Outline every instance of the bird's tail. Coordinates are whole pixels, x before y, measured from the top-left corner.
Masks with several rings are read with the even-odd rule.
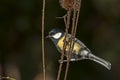
[[[109,71],[111,68],[111,63],[107,61],[106,61],[103,59],[96,56],[91,53],[88,53],[87,58],[84,57],[84,59],[89,59],[98,63],[102,65],[108,69]]]

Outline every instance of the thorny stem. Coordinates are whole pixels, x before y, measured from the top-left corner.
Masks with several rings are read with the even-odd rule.
[[[73,35],[77,35],[76,34],[77,27],[79,16],[81,5],[81,1],[83,0],[80,0],[79,5],[79,10],[77,12],[76,22],[75,25],[76,25],[75,30],[75,34]]]
[[[80,4],[79,7],[78,11],[74,10],[73,15],[72,25],[72,29],[71,33],[72,37],[75,37],[76,33],[76,32],[78,21],[80,8]],[[69,68],[69,63],[71,58],[71,54],[73,49],[74,43],[73,39],[71,37],[70,42],[70,46],[68,54],[66,68],[64,80],[68,79],[67,78],[67,76]],[[74,0],[74,6],[75,8],[76,1],[77,0]],[[81,4],[81,0],[80,0],[80,2]]]
[[[69,68],[69,62],[71,58],[71,55],[73,48],[74,43],[73,38],[75,37],[76,33],[77,26],[78,22],[79,15],[81,4],[81,0],[74,0],[74,3],[73,8],[74,6],[73,10],[72,25],[71,35],[72,35],[70,39],[71,40],[67,40],[70,42],[69,49],[67,56],[67,60],[65,62],[67,62],[66,67],[65,75],[64,80],[68,79],[67,78],[67,76]],[[68,33],[70,23],[71,15],[72,10],[70,9],[71,10],[67,10],[67,15],[66,15],[61,18],[64,18],[64,20],[66,28],[65,38],[64,41],[65,41],[63,47],[63,51],[61,55],[61,60],[59,60],[64,62],[64,61],[63,58],[64,60],[64,55],[66,47],[66,37]],[[62,63],[60,63],[58,73],[57,80],[60,80],[60,78],[62,67]],[[77,10],[76,8],[77,5]]]
[[[69,64],[70,60],[73,47],[74,42],[72,41],[74,40],[70,39],[70,46],[69,44],[70,47],[69,48],[67,60],[66,68],[64,80],[68,79],[67,78],[67,76],[69,68]],[[74,26],[75,28],[74,24],[75,20],[75,15],[73,13],[73,20],[72,25],[73,23],[72,28],[71,34],[73,37],[74,32],[73,34],[74,30]]]
[[[46,80],[46,76],[45,63],[45,59],[44,46],[44,27],[45,15],[45,0],[43,0],[43,4],[42,13],[42,59],[43,71],[43,80]]]
[[[63,61],[64,57],[64,55],[66,47],[66,38],[68,33],[70,21],[71,11],[68,11],[67,16],[67,20],[66,22],[66,17],[64,17],[65,24],[66,28],[65,31],[66,31],[64,40],[63,51],[61,55],[61,57],[60,61]],[[62,65],[64,64],[60,63],[57,77],[57,80],[60,80],[61,70],[62,72]]]

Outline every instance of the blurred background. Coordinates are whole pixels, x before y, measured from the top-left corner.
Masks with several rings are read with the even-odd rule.
[[[18,80],[44,80],[42,79],[42,75],[41,42],[41,18],[42,0],[0,0],[0,74],[3,74],[17,79]],[[80,14],[76,37],[77,37],[88,46],[88,47],[93,53],[94,54],[109,61],[112,65],[112,69],[110,71],[105,68],[97,63],[88,60],[84,60],[76,62],[71,62],[70,65],[68,76],[68,80],[120,80],[120,25],[120,0],[82,0],[82,4]],[[45,35],[47,35],[49,31],[53,28],[57,27],[64,30],[65,28],[64,24],[63,19],[59,19],[55,18],[58,17],[62,16],[66,14],[65,10],[61,8],[58,0],[46,0],[45,26]],[[59,64],[58,61],[60,58],[60,54],[57,50],[54,45],[49,39],[45,39],[45,52],[46,64],[47,80],[56,80],[57,73]],[[63,68],[61,80],[63,80],[64,72],[65,68],[65,64],[64,63]]]

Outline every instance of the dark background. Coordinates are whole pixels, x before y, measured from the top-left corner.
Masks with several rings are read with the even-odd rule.
[[[42,80],[42,73],[41,52],[41,18],[42,4],[42,0],[0,0],[0,74],[2,74],[4,70],[6,75],[16,78],[18,80]],[[82,0],[82,4],[81,8],[79,21],[76,36],[83,42],[84,42],[93,53],[94,54],[111,62],[112,66],[112,68],[110,71],[105,68],[97,63],[96,63],[92,61],[86,60],[75,62],[71,62],[70,65],[68,76],[68,80],[120,80],[120,44],[120,0]],[[45,24],[45,34],[46,36],[51,29],[56,27],[60,28],[64,30],[65,28],[64,24],[63,19],[57,19],[56,17],[64,16],[62,15],[66,14],[66,11],[60,7],[59,2],[58,0],[46,0]],[[60,54],[57,50],[54,45],[49,39],[45,39],[45,52],[46,64],[47,80],[56,80],[57,73],[59,64],[58,65],[58,61],[60,58]],[[64,80],[63,79],[65,69],[65,65],[64,64],[62,75],[62,79],[60,80]]]

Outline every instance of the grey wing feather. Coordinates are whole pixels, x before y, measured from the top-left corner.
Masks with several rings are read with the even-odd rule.
[[[91,53],[90,49],[88,49],[86,45],[78,39],[76,38],[75,37],[75,41],[80,44],[83,48],[87,48],[85,49],[87,50]]]
[[[86,47],[86,45],[78,39],[76,38],[75,37],[75,41],[81,45],[81,46]]]
[[[84,43],[83,45],[83,41],[82,43],[78,38],[73,39],[75,40],[75,42],[79,43],[81,46],[86,47]],[[70,38],[71,38],[71,34],[68,34],[67,37]]]

